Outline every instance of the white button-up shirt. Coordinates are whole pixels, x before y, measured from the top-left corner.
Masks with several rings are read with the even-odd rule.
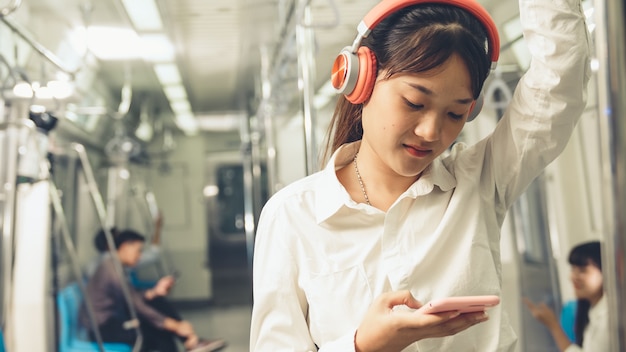
[[[589,311],[589,322],[584,331],[583,336],[583,346],[581,347],[572,343],[564,352],[601,352],[610,350],[609,319],[608,303],[606,297],[604,296],[597,302],[595,306],[591,307]]]
[[[254,259],[254,302],[251,326],[250,351],[354,351],[354,334],[374,298],[387,291],[408,290],[423,303],[432,299],[450,296],[501,294],[500,229],[507,210],[535,177],[562,151],[585,105],[587,82],[590,76],[588,36],[579,0],[521,0],[521,18],[527,43],[533,58],[530,69],[519,83],[509,107],[492,134],[472,147],[457,145],[449,155],[437,159],[423,172],[422,176],[399,197],[387,212],[353,201],[336,176],[336,170],[351,163],[360,142],[345,145],[336,152],[325,169],[292,184],[277,192],[264,207],[258,226]],[[407,347],[404,351],[473,351],[484,352],[513,350],[516,338],[504,311],[499,306],[489,310],[490,319],[453,336],[421,340]]]

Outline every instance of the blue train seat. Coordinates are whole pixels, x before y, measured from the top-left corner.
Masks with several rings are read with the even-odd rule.
[[[0,352],[5,352],[4,340],[2,331],[0,331]]]
[[[576,313],[577,305],[577,300],[569,300],[563,304],[562,310],[560,316],[560,324],[565,333],[571,342],[575,342],[575,336],[574,329]]]
[[[83,300],[83,296],[78,283],[75,282],[70,284],[60,291],[57,296],[57,300],[59,315],[59,334],[59,352],[100,352],[97,342],[89,341],[86,331],[79,322],[79,311]],[[120,343],[104,343],[104,348],[106,352],[132,352],[132,346]]]

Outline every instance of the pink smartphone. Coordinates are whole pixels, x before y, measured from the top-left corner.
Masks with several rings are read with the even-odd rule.
[[[486,295],[482,296],[464,296],[443,298],[434,300],[419,308],[418,311],[429,314],[434,313],[438,313],[448,311],[456,311],[463,313],[482,311],[495,306],[499,304],[500,300],[498,296],[492,295]]]

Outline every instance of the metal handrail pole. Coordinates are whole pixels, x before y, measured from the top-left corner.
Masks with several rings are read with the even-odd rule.
[[[241,144],[242,162],[243,174],[244,200],[244,229],[246,241],[246,255],[249,273],[252,273],[253,258],[255,238],[256,225],[254,205],[254,191],[252,145],[250,129],[250,117],[242,117],[240,132],[242,141]]]
[[[271,64],[268,50],[266,46],[262,46],[260,51],[261,63],[261,90],[262,100],[257,111],[257,114],[263,122],[263,133],[265,141],[267,184],[269,196],[273,194],[277,191],[278,181],[278,174],[277,151],[273,112],[274,110],[271,103],[272,90],[271,71]]]
[[[4,16],[0,16],[0,20],[12,31],[20,37],[30,46],[36,51],[44,58],[60,70],[67,74],[72,78],[75,77],[79,70],[72,70],[64,66],[61,61],[56,55],[34,39],[29,35],[19,28],[18,25],[8,18]]]
[[[63,208],[61,204],[60,196],[57,188],[54,182],[50,178],[50,195],[55,215],[61,226],[62,238],[70,258],[70,263],[85,301],[85,304],[92,329],[96,339],[100,352],[105,352],[102,339],[96,320],[92,302],[87,292],[86,286],[82,277],[83,275],[82,271],[80,268],[79,261],[76,248],[72,240]]]
[[[314,33],[312,28],[303,26],[299,23],[296,27],[297,52],[299,71],[298,69],[300,84],[302,109],[305,147],[306,175],[309,175],[317,171],[317,154],[315,126],[316,126],[316,110],[313,103],[315,91],[314,82],[315,78],[314,45]],[[303,11],[303,20],[308,21],[311,17],[311,12],[310,5],[306,5]]]
[[[7,164],[2,168],[6,170],[3,187],[3,193],[5,194],[2,227],[2,259],[2,267],[0,272],[2,276],[2,287],[0,291],[2,295],[2,302],[3,306],[0,324],[0,329],[5,330],[7,319],[7,308],[12,304],[12,297],[10,291],[12,287],[13,252],[15,225],[15,210],[17,198],[16,194],[17,190],[18,146],[19,141],[15,134],[10,133],[10,129],[17,128],[27,128],[34,131],[36,127],[32,121],[19,118],[21,109],[19,104],[11,109],[11,120],[0,123],[0,131],[7,131],[7,138],[6,148],[3,149],[7,156]]]
[[[129,313],[131,317],[130,326],[135,328],[137,335],[136,343],[133,347],[133,352],[138,352],[141,348],[143,337],[139,328],[139,322],[136,310],[133,305],[129,287],[127,283],[125,273],[118,255],[113,250],[115,247],[113,236],[107,224],[107,215],[106,210],[102,196],[98,189],[93,170],[83,145],[74,142],[71,147],[77,152],[83,168],[88,189],[95,207],[102,228],[104,232],[108,248],[110,249],[113,260],[115,270],[119,277],[123,295],[128,305]]]
[[[603,272],[606,297],[610,308],[609,313],[611,351],[617,352],[626,350],[626,271],[624,270],[626,254],[626,194],[626,59],[624,54],[626,49],[625,5],[622,0],[609,0],[605,1],[595,0],[594,9],[596,20],[596,54],[598,62],[598,113],[601,126],[603,184],[605,237],[603,249]]]

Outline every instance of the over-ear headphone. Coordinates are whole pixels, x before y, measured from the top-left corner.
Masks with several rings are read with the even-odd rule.
[[[479,20],[486,30],[488,42],[488,53],[491,59],[491,70],[494,70],[499,57],[500,42],[496,25],[487,11],[475,0],[383,0],[369,11],[357,27],[357,35],[352,45],[343,48],[334,61],[332,69],[331,82],[336,91],[344,94],[347,100],[354,104],[360,104],[366,101],[372,92],[377,73],[377,61],[375,55],[369,48],[360,46],[362,40],[368,36],[373,28],[388,16],[406,7],[419,4],[446,4],[455,6],[467,11]],[[475,102],[472,107],[468,121],[476,117],[480,109],[473,109],[483,104]]]

